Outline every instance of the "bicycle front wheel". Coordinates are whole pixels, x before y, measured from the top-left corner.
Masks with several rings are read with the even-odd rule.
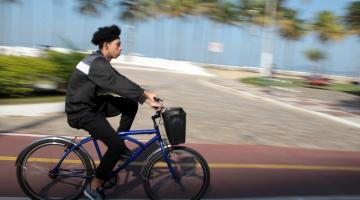
[[[57,138],[55,139],[45,139],[34,143],[24,150],[19,156],[17,163],[17,178],[20,186],[24,192],[26,194],[32,199],[77,199],[81,197],[83,189],[87,183],[92,174],[92,165],[86,153],[80,149],[76,149],[67,156],[61,164],[59,170],[53,170],[58,163],[60,159],[64,154],[66,149],[72,143],[64,139]]]
[[[144,176],[144,188],[147,194],[150,199],[200,199],[206,192],[210,182],[210,173],[208,165],[205,159],[201,155],[191,148],[180,146],[175,146],[166,149],[166,155],[170,161],[170,165],[173,170],[174,174],[170,172],[170,169],[166,161],[162,151],[159,152],[150,158],[144,169],[143,178]]]

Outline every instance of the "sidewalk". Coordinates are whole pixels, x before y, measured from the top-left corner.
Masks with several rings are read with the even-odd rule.
[[[173,72],[210,77],[202,83],[211,87],[240,95],[263,100],[280,106],[305,112],[355,127],[360,129],[360,97],[355,95],[340,92],[307,88],[297,88],[263,87],[254,86],[242,83],[239,81],[241,78],[259,76],[259,73],[237,70],[215,69],[203,68],[191,65],[187,66],[187,70],[183,72],[180,62],[170,68],[170,64],[164,65],[160,69],[156,67],[157,65],[151,63],[144,67],[128,67],[135,70],[168,70]],[[33,116],[42,115],[48,113],[57,113],[65,111],[63,103],[51,103],[47,104],[15,105],[4,105],[0,106],[0,116],[13,115]],[[115,67],[119,67],[118,63],[114,63]],[[126,68],[126,66],[122,66],[119,68]]]
[[[197,76],[159,71],[151,71],[139,69],[131,70],[133,66],[120,71],[136,81],[141,82],[145,88],[156,91],[167,99],[167,106],[182,106],[188,111],[189,115],[187,126],[189,142],[219,144],[256,144],[293,147],[355,151],[360,151],[360,138],[359,131],[357,114],[352,114],[342,111],[338,111],[342,114],[351,116],[351,121],[346,117],[333,116],[328,113],[322,113],[317,110],[327,108],[323,102],[326,100],[331,111],[337,111],[330,106],[331,102],[342,109],[347,105],[337,103],[341,101],[355,102],[358,97],[344,93],[328,93],[329,91],[322,90],[315,95],[306,90],[297,91],[302,88],[286,91],[276,88],[270,88],[271,94],[264,92],[264,88],[240,83],[236,78],[239,74],[249,76],[255,75],[241,72],[230,71],[235,79],[228,79],[222,76],[212,77]],[[85,131],[73,129],[67,125],[66,116],[63,112],[54,113],[31,117],[17,116],[0,116],[1,133],[9,133],[56,135],[88,135]],[[142,129],[146,127],[152,128],[150,117],[152,113],[151,109],[145,106],[139,110],[133,129]],[[115,128],[118,124],[118,118],[110,118],[110,122]],[[299,104],[299,97],[307,104],[311,103],[316,104],[312,106]],[[218,114],[215,118],[208,114]],[[204,82],[214,88],[201,84]],[[38,110],[44,112],[44,109],[36,109]],[[19,115],[24,113],[21,109]]]
[[[360,97],[355,95],[340,92],[309,88],[283,88],[270,86],[266,87],[253,86],[248,84],[241,83],[239,80],[246,77],[253,76],[258,76],[258,73],[253,73],[238,71],[227,72],[223,70],[211,70],[211,72],[217,74],[217,78],[210,79],[204,83],[211,87],[249,97],[259,99],[276,104],[280,106],[309,113],[355,127],[360,129]]]

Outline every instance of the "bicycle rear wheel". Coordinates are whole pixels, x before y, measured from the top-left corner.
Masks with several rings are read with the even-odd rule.
[[[66,148],[71,145],[70,141],[58,138],[56,139],[45,139],[34,143],[24,150],[19,156],[17,163],[17,177],[19,184],[24,192],[32,199],[79,199],[83,194],[82,192],[92,174],[92,165],[86,153],[80,149],[76,149],[67,156],[60,166],[59,170],[55,171],[53,170],[65,152]]]
[[[144,188],[147,194],[150,199],[170,199],[174,198],[179,199],[200,199],[205,194],[210,182],[210,173],[208,165],[205,159],[201,155],[191,148],[179,146],[175,146],[166,149],[167,155],[174,170],[176,178],[173,177],[164,158],[163,152],[161,151],[155,154],[144,167],[144,171],[143,175],[144,179]]]

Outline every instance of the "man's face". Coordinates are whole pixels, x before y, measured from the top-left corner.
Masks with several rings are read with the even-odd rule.
[[[120,39],[118,39],[111,41],[112,42],[106,44],[109,55],[113,58],[116,58],[120,56],[122,50],[121,46],[121,42]]]

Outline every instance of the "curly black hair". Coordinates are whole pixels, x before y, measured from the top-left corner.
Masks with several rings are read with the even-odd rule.
[[[119,35],[121,34],[121,30],[118,26],[114,25],[110,26],[107,26],[98,28],[98,29],[93,35],[93,37],[91,41],[94,45],[98,45],[100,50],[103,46],[104,42],[110,42],[116,39],[119,39]]]

